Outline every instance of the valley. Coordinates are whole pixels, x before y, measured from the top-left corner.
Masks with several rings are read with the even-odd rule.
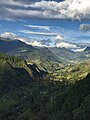
[[[36,48],[32,46],[30,46],[20,41],[8,42],[5,40],[1,40],[0,47],[0,52],[1,50],[0,57],[0,120],[55,120],[81,120],[79,119],[86,120],[84,119],[89,120],[90,106],[90,70],[89,49],[81,53],[75,53],[65,48]],[[11,48],[7,46],[11,44]]]
[[[0,0],[0,120],[90,120],[90,0]]]

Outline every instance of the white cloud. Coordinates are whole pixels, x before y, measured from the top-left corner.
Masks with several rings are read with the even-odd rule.
[[[26,5],[26,7],[30,7],[37,8],[41,9],[43,12],[43,16],[47,18],[51,18],[64,19],[77,19],[79,20],[84,18],[89,19],[90,19],[90,1],[88,0],[66,0],[62,2],[49,1],[45,1],[35,2],[35,3],[30,5]]]
[[[50,46],[43,44],[39,41],[33,41],[32,42],[28,42],[26,43],[33,46],[44,47],[50,47]]]
[[[50,45],[49,42],[51,40],[43,40],[33,39],[25,37],[18,36],[15,34],[11,32],[4,32],[6,33],[2,33],[0,36],[1,37],[6,38],[10,38],[10,40],[15,40],[16,39],[26,43],[26,44],[34,46],[43,47],[57,47],[70,49],[75,52],[81,52],[85,50],[86,48],[87,47],[84,48],[79,47],[81,46],[77,46],[77,44],[66,42],[62,39],[65,37],[58,35],[56,37],[58,41],[54,41],[56,42],[55,45]]]
[[[48,30],[49,32],[50,28],[49,26],[42,26],[30,25],[24,25],[31,28],[35,28],[47,30]]]
[[[5,33],[1,33],[0,37],[7,38],[15,39],[16,38],[16,34],[9,32],[3,32]]]
[[[49,32],[45,33],[46,32],[37,32],[26,30],[20,30],[19,32],[30,34],[38,35],[47,36],[57,36],[57,33],[53,33]]]
[[[16,9],[6,8],[6,10],[9,14],[8,13],[8,17],[10,17],[14,18],[12,17],[17,18],[44,18],[43,13],[42,11],[33,10],[29,10],[25,9],[26,10],[20,9]]]
[[[59,42],[58,44],[57,42],[55,46],[57,47],[64,48],[77,48],[77,45],[71,43],[65,42]]]
[[[23,37],[18,37],[17,35],[17,39],[23,42],[24,42],[29,45],[41,47],[48,47],[50,46],[45,44],[45,42],[43,45],[43,42],[36,39],[29,38]]]
[[[83,52],[86,48],[85,46],[85,48],[73,49],[72,50],[72,51],[77,52]]]
[[[75,20],[79,19],[77,20],[86,19],[90,19],[90,0],[65,0],[61,2],[51,1],[43,1],[45,0],[41,1],[27,4],[24,3],[24,5],[22,2],[18,2],[13,0],[9,0],[9,2],[6,2],[6,0],[1,0],[0,2],[1,8],[2,6],[3,5],[5,9],[4,9],[3,13],[9,13],[4,15],[8,17],[23,18],[21,17],[31,18],[36,18],[53,19],[71,19]],[[8,7],[6,6],[7,4],[8,6]],[[3,16],[3,14],[0,15]]]
[[[9,38],[10,42],[12,40],[19,40],[26,43],[26,44],[34,46],[43,47],[50,47],[50,45],[46,43],[49,41],[44,42],[46,41],[43,42],[42,39],[40,42],[38,39],[34,39],[25,37],[18,36],[15,34],[11,32],[5,32],[1,34],[0,37],[7,38]]]
[[[63,36],[59,35],[57,35],[56,38],[56,40],[63,40],[65,38]]]

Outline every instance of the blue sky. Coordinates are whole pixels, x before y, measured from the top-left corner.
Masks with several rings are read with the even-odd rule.
[[[56,33],[57,35],[61,35],[65,37],[63,38],[67,41],[76,42],[80,42],[86,40],[86,41],[90,39],[89,33],[85,32],[84,34],[84,32],[80,30],[80,25],[85,24],[90,24],[90,21],[80,21],[64,20],[47,20],[31,19],[23,19],[23,22],[22,20],[18,20],[12,21],[14,20],[9,21],[5,20],[0,20],[0,33],[9,32],[15,33],[17,35],[31,38],[44,39],[52,38],[56,37],[52,35],[51,36],[32,34],[28,34],[23,32],[19,32],[25,30],[36,32],[39,32],[44,33],[42,32],[49,33]],[[45,26],[50,27],[50,30],[44,29],[39,29],[38,26],[43,26],[41,27]],[[37,26],[37,28],[35,27],[28,27],[28,25]]]
[[[47,40],[52,40],[52,42],[59,37],[57,37],[58,35],[61,40],[62,40],[70,42],[90,42],[90,4],[89,0],[84,1],[82,0],[55,0],[51,1],[47,0],[41,1],[42,0],[33,1],[25,0],[27,1],[21,0],[10,0],[7,4],[7,1],[5,0],[1,0],[0,3],[0,11],[1,9],[0,18],[0,34],[2,34],[5,32],[10,32],[15,34],[18,36],[31,38],[37,40],[37,41],[44,40],[49,41]]]

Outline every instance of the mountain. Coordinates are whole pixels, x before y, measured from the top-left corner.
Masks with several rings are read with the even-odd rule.
[[[61,66],[63,67],[57,66],[56,67],[56,63],[60,63],[54,53],[55,52],[57,48],[54,49],[54,52],[51,52],[51,50],[47,48],[37,48],[39,49],[34,49],[36,50],[32,52],[28,51],[29,52],[19,53],[19,57],[9,56],[2,53],[0,53],[0,119],[7,120],[36,120],[34,119],[41,120],[72,120],[81,120],[79,119],[86,120],[84,119],[89,120],[90,106],[90,62],[89,60],[83,63],[79,63],[74,65],[68,65],[67,67]],[[45,69],[49,69],[51,64],[53,70],[50,72]],[[24,58],[26,54],[28,58],[25,60]],[[63,48],[61,53],[62,53],[64,49]],[[21,54],[22,58],[20,58]],[[35,60],[37,64],[35,64]]]
[[[75,52],[71,50],[66,48],[54,47],[48,47],[50,48],[44,47],[34,47],[30,45],[28,45],[25,43],[19,40],[13,39],[13,40],[9,38],[0,38],[1,39],[0,42],[0,51],[9,54],[7,55],[16,56],[23,58],[29,62],[33,62],[31,63],[35,64],[43,70],[50,71],[52,70],[53,71],[56,69],[63,68],[61,67],[66,66],[70,64],[76,64],[80,62],[83,62],[89,59],[90,59],[90,52],[85,50],[81,52]]]
[[[90,51],[90,47],[86,47],[85,51]]]
[[[47,71],[51,70],[55,70],[55,68],[62,67],[64,63],[62,63],[60,59],[47,48],[39,48],[33,51],[23,52],[18,55],[19,56],[25,59],[29,62],[35,63],[36,64],[41,68]]]
[[[47,81],[39,80],[31,80],[30,74],[27,74],[27,65],[25,61],[22,61],[19,57],[19,59],[15,57],[14,59],[14,63],[12,57],[7,57],[9,56],[1,55],[5,56],[3,60],[3,56],[2,59],[0,58],[0,106],[0,119],[7,120],[33,120],[37,119],[38,120],[61,120],[81,120],[79,119],[86,120],[84,119],[89,120],[90,106],[90,73],[83,79],[79,81],[76,81],[74,84],[62,82],[53,81],[45,80]],[[32,71],[34,67],[32,66],[30,70]],[[21,69],[24,67],[24,70]],[[34,77],[36,74],[35,72]]]
[[[43,77],[46,73],[38,68],[36,65],[31,63],[31,64],[29,63],[28,65],[26,61],[20,58],[12,57],[8,56],[4,54],[0,53],[0,85],[1,93],[5,92],[9,92],[7,91],[16,87],[18,87],[23,85],[27,85],[29,83],[33,80],[39,80],[43,79]]]
[[[64,48],[57,47],[53,47],[48,49],[50,50],[50,51],[58,57],[59,57],[59,59],[63,60],[61,61],[70,62],[68,61],[73,60],[77,57],[75,53],[72,51],[68,49]]]
[[[9,39],[9,40],[5,38],[4,39],[2,38],[4,40],[0,40],[0,51],[9,54],[7,55],[16,56],[26,59],[28,62],[32,62],[36,64],[41,67],[41,68],[45,70],[46,68],[46,70],[54,68],[56,66],[60,66],[58,65],[62,66],[63,65],[59,58],[54,54],[47,48],[36,48],[30,45],[25,44],[25,43],[18,40],[13,40]]]
[[[76,64],[80,62],[83,62],[90,59],[90,52],[85,50],[81,52],[75,52],[69,49],[64,48],[60,48],[54,47],[53,48],[49,48],[50,51],[58,57],[59,57],[59,58],[62,62],[63,64],[63,62],[67,64],[65,65],[72,64]]]
[[[22,51],[26,50],[30,49],[28,50],[33,50],[36,48],[32,47],[34,46],[28,45],[25,43],[21,41],[14,39],[16,40],[12,40],[8,38],[0,38],[0,51],[3,52],[11,54],[14,52],[17,52],[19,50],[20,51],[24,50]]]

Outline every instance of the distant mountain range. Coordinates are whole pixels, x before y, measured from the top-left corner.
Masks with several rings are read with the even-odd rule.
[[[22,50],[26,49],[24,50],[29,50],[27,49],[32,50],[36,48],[32,47],[34,46],[28,45],[25,43],[21,41],[16,39],[14,40],[12,40],[8,38],[9,39],[5,38],[7,39],[3,38],[0,38],[0,51],[3,52],[8,53],[12,51]]]
[[[86,47],[84,51],[80,52],[75,52],[70,49],[58,47],[34,47],[30,45],[28,45],[25,43],[17,39],[11,40],[13,39],[8,38],[4,38],[0,37],[0,51],[13,56],[17,56],[25,59],[29,61],[30,62],[31,60],[34,64],[35,63],[40,66],[44,66],[42,67],[46,69],[48,68],[52,69],[53,67],[57,66],[57,64],[60,66],[71,64],[74,64],[78,62],[82,62],[86,60],[90,59],[90,47]]]
[[[90,47],[86,47],[85,51],[89,51],[90,53]]]

